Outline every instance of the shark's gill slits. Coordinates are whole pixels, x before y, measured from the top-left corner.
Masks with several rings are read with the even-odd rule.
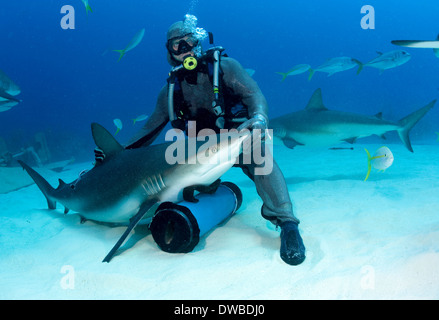
[[[146,178],[144,183],[143,186],[145,190],[148,195],[154,195],[160,193],[164,188],[165,190],[166,186],[160,174],[156,175],[153,175],[149,177]]]

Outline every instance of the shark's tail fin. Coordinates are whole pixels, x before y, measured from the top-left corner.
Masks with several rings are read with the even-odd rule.
[[[56,202],[51,196],[51,195],[55,189],[38,173],[29,166],[23,162],[19,160],[18,161],[19,163],[23,168],[31,177],[45,196],[48,204],[48,208],[51,209],[56,209]]]
[[[283,81],[287,78],[288,74],[289,73],[276,72],[276,73],[281,75],[282,76],[282,80],[280,81]]]
[[[432,102],[409,115],[399,121],[400,128],[397,131],[401,140],[410,152],[414,152],[413,151],[409,137],[409,132],[424,115],[433,107],[437,100],[433,100]]]
[[[118,52],[120,54],[119,58],[117,62],[119,62],[125,54],[126,53],[125,49],[121,49],[123,50],[113,50],[111,51]]]

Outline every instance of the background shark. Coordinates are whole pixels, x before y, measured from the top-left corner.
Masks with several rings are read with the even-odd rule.
[[[392,44],[405,47],[418,48],[426,48],[433,49],[434,54],[439,58],[439,34],[436,39],[437,40],[395,40],[391,41]]]
[[[397,131],[402,141],[409,151],[413,152],[409,137],[409,133],[413,126],[435,105],[436,99],[427,105],[397,122],[387,121],[382,119],[380,114],[373,116],[366,116],[358,114],[346,112],[328,110],[323,104],[322,100],[321,89],[317,89],[314,93],[305,109],[297,112],[295,112],[270,120],[270,125],[274,131],[274,135],[282,140],[287,147],[292,148],[298,145],[315,146],[329,146],[343,142],[355,143],[356,139],[373,135],[383,136],[386,132],[393,131]]]
[[[18,95],[21,91],[19,86],[14,83],[1,69],[0,72],[0,112],[8,110],[19,102],[22,101],[14,96]]]
[[[186,152],[184,164],[170,164],[165,158],[166,150],[172,143],[165,143],[137,149],[124,149],[106,129],[95,123],[92,126],[93,137],[98,147],[105,151],[106,156],[102,163],[97,163],[95,167],[83,174],[76,180],[68,184],[59,179],[59,186],[55,189],[39,174],[23,162],[19,162],[32,178],[46,197],[49,209],[55,209],[57,201],[64,205],[66,213],[71,209],[87,219],[98,221],[122,224],[128,224],[128,229],[103,261],[109,262],[117,249],[123,242],[130,232],[144,216],[148,210],[157,203],[166,201],[177,202],[183,200],[183,192],[186,188],[196,186],[209,186],[219,179],[223,174],[233,166],[241,152],[241,144],[248,136],[238,134],[230,135],[230,139],[222,139],[218,136],[213,142],[196,142],[196,150]],[[208,161],[198,162],[201,153]],[[185,142],[190,145],[189,138]]]

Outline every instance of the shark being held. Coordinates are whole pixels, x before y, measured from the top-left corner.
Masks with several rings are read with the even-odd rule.
[[[142,148],[130,149],[123,148],[106,129],[93,122],[92,127],[93,137],[97,146],[105,152],[106,156],[104,160],[69,184],[59,180],[59,185],[55,190],[41,175],[21,161],[21,165],[33,179],[46,198],[49,209],[56,209],[56,203],[60,202],[65,208],[64,212],[68,213],[70,209],[78,213],[85,219],[97,221],[128,225],[128,228],[104,260],[108,262],[125,240],[131,231],[145,216],[149,209],[158,203],[167,201],[178,202],[183,199],[188,190],[200,190],[203,186],[207,187],[212,185],[228,170],[234,165],[242,150],[241,144],[249,137],[249,133],[243,134],[235,132],[221,134],[203,143],[199,138],[189,138],[185,140],[189,147],[193,141],[195,148],[188,148],[185,162],[170,163],[165,158],[166,150],[173,143],[163,143]],[[197,161],[201,153],[207,161]]]
[[[409,152],[414,152],[409,138],[409,132],[414,126],[435,104],[435,100],[404,118],[396,122],[388,121],[382,119],[381,113],[374,116],[368,116],[347,112],[329,110],[323,105],[321,89],[317,89],[314,93],[305,109],[297,112],[292,113],[270,120],[270,124],[273,129],[274,136],[280,138],[287,147],[291,149],[298,145],[315,146],[329,146],[343,142],[353,143],[359,138],[375,135],[383,137],[386,132],[392,131],[396,131]]]

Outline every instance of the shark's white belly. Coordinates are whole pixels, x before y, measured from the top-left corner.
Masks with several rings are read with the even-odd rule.
[[[81,210],[79,213],[81,216],[89,220],[93,220],[103,222],[113,223],[120,224],[128,224],[130,220],[139,210],[142,203],[148,198],[143,191],[140,189],[126,196],[121,198],[116,202],[109,205],[102,204],[102,207],[96,210]]]

